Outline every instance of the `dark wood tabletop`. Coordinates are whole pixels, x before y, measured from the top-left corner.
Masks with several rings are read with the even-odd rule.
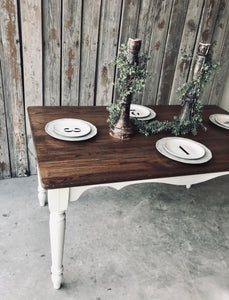
[[[138,133],[129,140],[121,140],[113,138],[109,134],[109,129],[107,121],[108,113],[105,107],[98,106],[76,107],[29,107],[28,110],[32,132],[42,184],[44,189],[51,189],[96,184],[166,177],[229,171],[229,130],[224,129],[212,124],[209,120],[209,115],[217,113],[228,113],[221,108],[213,106],[205,106],[203,110],[203,117],[207,132],[200,128],[197,135],[188,134],[183,136],[202,143],[211,150],[213,156],[211,160],[203,164],[192,165],[179,162],[169,159],[157,151],[155,147],[156,141],[164,137],[173,136],[168,133],[164,133],[147,136]],[[58,140],[48,135],[45,131],[45,125],[50,121],[61,118],[73,118],[85,120],[90,122],[96,126],[98,131],[97,135],[88,140],[76,142]],[[150,106],[157,114],[156,119],[161,121],[166,120],[171,121],[174,115],[177,115],[180,110],[181,106],[173,105],[175,106]]]

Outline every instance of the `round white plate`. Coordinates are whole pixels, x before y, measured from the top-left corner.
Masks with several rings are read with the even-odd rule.
[[[204,163],[208,161],[212,158],[212,154],[210,150],[205,146],[203,144],[199,144],[204,148],[205,151],[205,155],[202,157],[198,159],[186,159],[175,156],[165,150],[164,145],[168,138],[162,138],[156,142],[156,149],[163,155],[173,160],[184,163],[189,164],[200,164]]]
[[[138,118],[138,120],[146,121],[149,120],[153,119],[157,116],[156,115],[155,111],[150,108],[148,108],[150,112],[150,115],[148,117],[142,118]]]
[[[216,122],[217,122],[223,126],[229,128],[229,115],[225,114],[217,114],[215,117]]]
[[[220,127],[228,130],[229,128],[228,126],[222,125],[222,124],[217,122],[216,120],[216,116],[220,115],[218,114],[214,114],[209,116],[209,120],[214,124]]]
[[[147,121],[152,119],[156,117],[156,115],[155,111],[150,108],[146,107],[149,112],[149,113],[150,114],[145,117],[135,117],[139,120]],[[139,106],[143,107],[141,105],[133,104],[131,104],[130,108],[131,106],[131,109],[133,105],[135,106]],[[130,113],[130,117],[134,117],[131,115]]]
[[[91,129],[91,128],[85,121],[77,119],[65,118],[63,119],[58,119],[53,121],[53,128],[55,132],[56,133],[62,136],[69,137],[79,137],[84,136],[90,133]]]
[[[189,139],[176,137],[170,137],[172,138],[167,138],[167,139],[164,144],[164,146],[165,150],[171,154],[180,158],[187,159],[198,159],[204,156],[205,152],[205,151],[201,144]]]
[[[86,121],[83,122],[85,122],[89,125],[91,130],[90,131],[89,133],[83,136],[75,137],[63,136],[57,133],[56,132],[54,129],[54,125],[56,120],[55,120],[46,124],[45,129],[46,132],[51,136],[57,139],[67,141],[83,141],[89,139],[93,137],[97,134],[97,128],[92,124]]]
[[[144,106],[136,104],[131,104],[130,107],[130,117],[139,118],[144,118],[149,116],[150,114],[150,112],[148,108]]]

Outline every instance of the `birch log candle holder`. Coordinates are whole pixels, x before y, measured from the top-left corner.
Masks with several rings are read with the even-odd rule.
[[[199,96],[196,91],[201,88],[199,87],[200,83],[198,80],[195,80],[198,74],[202,69],[205,63],[207,54],[208,54],[209,50],[210,44],[199,43],[198,47],[197,56],[193,70],[192,79],[193,77],[193,82],[194,84],[190,86],[189,90],[187,91],[181,111],[179,115],[178,116],[178,120],[181,122],[192,122],[193,114],[193,105],[194,107],[196,101],[198,100]]]
[[[130,106],[132,99],[132,93],[131,93],[121,99],[121,104],[120,115],[119,119],[110,129],[110,135],[114,137],[114,138],[123,139],[127,139],[134,135],[135,130],[130,120]],[[128,54],[126,58],[127,61],[130,66],[133,65],[138,65],[138,54],[140,50],[141,46],[141,40],[139,39],[133,39],[129,38],[128,43]],[[131,75],[128,75],[127,84],[127,90],[128,90],[132,80]]]

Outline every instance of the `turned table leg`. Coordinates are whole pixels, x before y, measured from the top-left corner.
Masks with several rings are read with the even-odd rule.
[[[50,214],[50,233],[51,255],[52,259],[51,274],[51,278],[55,289],[59,289],[63,281],[63,263],[64,243],[66,224],[66,211],[68,206],[69,196],[69,189],[64,188],[66,189],[48,190],[48,199]]]
[[[44,189],[42,187],[41,181],[39,173],[39,168],[38,171],[38,197],[40,205],[41,206],[45,206],[45,205],[47,202],[47,191]]]
[[[55,289],[59,289],[61,287],[63,276],[63,258],[64,242],[65,232],[66,218],[65,211],[61,212],[50,212],[50,235],[51,251],[52,259],[51,276],[53,284]]]

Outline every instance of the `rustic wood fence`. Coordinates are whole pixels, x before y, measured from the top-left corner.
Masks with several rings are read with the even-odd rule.
[[[194,53],[199,42],[212,43],[211,50],[213,59],[221,63],[220,71],[207,86],[202,96],[202,103],[216,104],[220,105],[229,66],[228,54],[229,50],[228,26],[229,4],[228,0],[67,0],[1,0],[0,9],[0,178],[7,178],[17,176],[24,176],[36,173],[36,162],[27,115],[27,107],[35,105],[106,105],[113,102],[117,97],[112,84],[116,76],[116,71],[111,61],[117,54],[118,48],[121,43],[126,43],[129,37],[143,39],[142,50],[152,57],[148,64],[148,69],[153,76],[147,81],[142,97],[136,97],[135,102],[146,104],[177,104],[176,90],[189,78],[192,61],[181,62],[182,51],[189,55]]]

